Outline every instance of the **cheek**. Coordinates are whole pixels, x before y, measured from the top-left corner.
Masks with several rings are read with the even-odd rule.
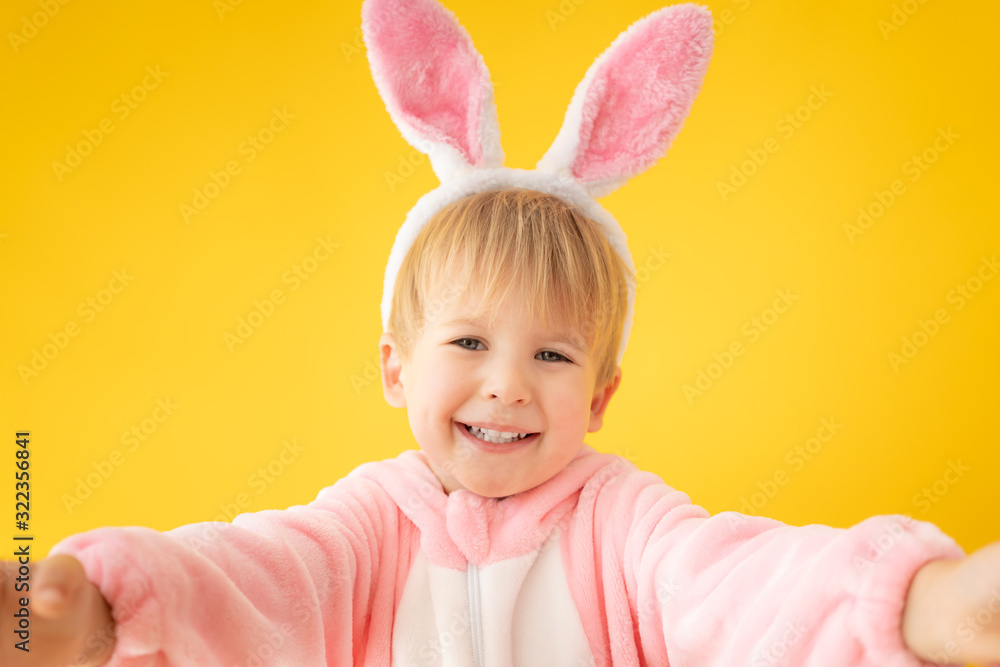
[[[429,359],[422,371],[420,380],[414,388],[413,392],[426,412],[431,415],[449,415],[468,399],[473,391],[469,373],[455,368],[454,360],[449,360],[448,355],[439,355]]]
[[[564,385],[559,385],[552,387],[548,394],[545,407],[551,423],[570,428],[579,428],[581,423],[589,423],[589,415],[590,395],[581,389],[580,385],[575,383],[568,383]]]

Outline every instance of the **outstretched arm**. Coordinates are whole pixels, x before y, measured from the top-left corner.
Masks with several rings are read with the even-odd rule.
[[[997,582],[999,575],[983,576],[997,554],[967,558],[965,590],[980,591],[981,597],[948,598],[942,613],[944,632],[924,610],[942,597],[938,591],[953,585],[936,581],[950,565],[932,563],[964,560],[966,553],[936,526],[901,515],[873,516],[847,529],[818,525],[794,527],[767,518],[724,512],[713,516],[652,474],[636,471],[598,477],[599,490],[584,489],[580,503],[595,506],[582,514],[595,519],[571,524],[574,542],[593,546],[598,570],[593,577],[581,575],[576,587],[582,591],[578,604],[586,608],[594,599],[608,625],[608,634],[591,632],[595,652],[610,657],[643,654],[649,663],[715,665],[749,664],[754,666],[851,664],[857,667],[922,667],[944,643],[940,638],[967,614],[989,600],[988,582]],[[910,593],[913,599],[909,621],[912,644],[904,638],[903,610]],[[995,632],[983,632],[975,645],[982,647]],[[637,637],[642,647],[631,648],[621,638]],[[991,653],[974,653],[969,641],[964,656],[987,656]],[[923,630],[929,617],[936,630]]]
[[[392,607],[399,563],[399,537],[409,526],[400,522],[398,509],[370,481],[346,478],[321,493],[311,505],[239,515],[231,523],[211,522],[191,524],[164,533],[141,527],[100,528],[63,539],[32,571],[32,594],[40,594],[38,577],[53,563],[69,568],[69,582],[80,595],[45,609],[45,603],[32,612],[30,665],[45,665],[36,649],[56,648],[51,664],[68,665],[84,655],[84,665],[101,664],[110,651],[109,667],[146,665],[319,664],[352,664],[370,653],[385,650],[391,637]],[[13,612],[0,621],[0,629],[8,636]],[[106,635],[108,605],[114,622]],[[1,652],[2,664],[18,664]],[[4,609],[12,602],[4,598],[0,602]],[[59,615],[59,604],[70,605]]]

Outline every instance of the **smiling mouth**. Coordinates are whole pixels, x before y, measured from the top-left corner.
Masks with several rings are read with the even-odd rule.
[[[463,429],[473,437],[482,442],[499,445],[517,443],[532,438],[539,433],[528,433],[511,437],[501,437],[495,436],[479,428],[470,426],[468,424],[458,423]]]

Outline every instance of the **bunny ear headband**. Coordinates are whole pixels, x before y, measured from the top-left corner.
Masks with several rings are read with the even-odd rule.
[[[365,0],[362,10],[362,30],[373,78],[389,113],[404,138],[416,149],[427,154],[441,185],[419,199],[397,233],[386,269],[381,307],[383,330],[387,330],[396,276],[409,248],[427,221],[448,204],[475,193],[508,187],[525,188],[552,194],[580,208],[583,213],[601,225],[611,245],[634,273],[634,264],[621,226],[595,199],[606,196],[652,165],[666,152],[688,114],[707,70],[713,43],[712,16],[706,8],[691,3],[663,7],[631,25],[594,62],[575,91],[559,133],[534,170],[504,168],[492,85],[485,63],[456,17],[436,0]],[[616,363],[620,365],[632,326],[635,295],[634,279],[628,278],[628,310]]]

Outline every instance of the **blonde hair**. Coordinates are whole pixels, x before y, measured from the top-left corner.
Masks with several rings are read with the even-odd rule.
[[[546,329],[554,323],[571,324],[597,365],[596,387],[605,387],[614,377],[627,308],[627,266],[608,241],[599,225],[574,206],[553,195],[527,189],[507,188],[473,194],[450,204],[433,216],[419,233],[401,265],[395,283],[388,329],[396,340],[401,359],[409,361],[416,340],[422,333],[428,313],[465,293],[467,286],[482,287],[481,303],[469,317],[475,320],[485,315],[490,326],[493,322],[497,306],[512,296],[526,305],[529,316],[540,316]],[[441,288],[445,275],[457,281]]]

